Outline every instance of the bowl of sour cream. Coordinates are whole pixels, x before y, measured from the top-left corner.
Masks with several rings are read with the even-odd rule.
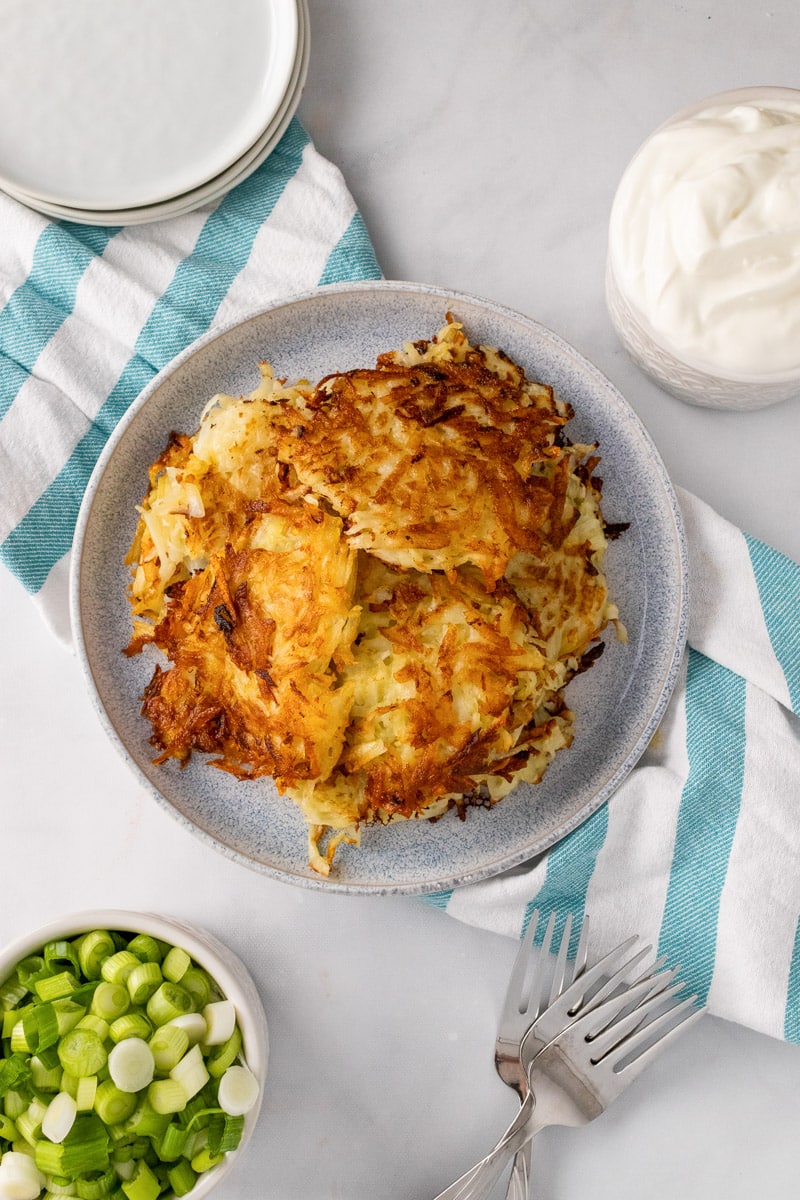
[[[607,305],[613,325],[631,358],[666,391],[693,404],[734,409],[755,409],[800,395],[800,90],[762,86],[722,92],[683,109],[658,128],[641,146],[623,173],[611,210],[606,280]]]

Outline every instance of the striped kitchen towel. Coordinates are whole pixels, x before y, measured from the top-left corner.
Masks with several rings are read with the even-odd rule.
[[[686,526],[690,565],[689,646],[678,685],[653,743],[608,804],[543,857],[508,874],[427,898],[463,921],[519,937],[533,908],[557,911],[562,926],[567,912],[589,914],[592,950],[599,955],[635,931],[670,960],[712,1013],[786,1040],[800,1041],[800,577],[800,566],[729,524],[696,497],[678,491]]]
[[[681,678],[654,742],[611,801],[544,857],[509,874],[429,898],[459,919],[517,937],[532,907],[590,915],[597,954],[635,929],[671,958],[713,1013],[800,1042],[800,722],[800,567],[729,525],[703,503],[681,492],[689,545],[692,599],[688,650]],[[226,325],[278,298],[325,283],[381,277],[368,236],[339,171],[319,155],[296,119],[272,155],[253,175],[216,204],[165,222],[119,229],[52,223],[0,193],[0,557],[33,595],[57,636],[68,643],[67,574],[72,533],[87,480],[109,434],[140,391],[179,351],[210,328]]]
[[[212,327],[227,325],[285,295],[333,282],[381,277],[365,227],[338,169],[319,155],[296,118],[270,156],[256,172],[217,202],[189,214],[150,224],[112,228],[53,222],[0,193],[0,557],[34,597],[59,639],[70,641],[67,594],[70,546],[79,507],[90,473],[111,431],[144,386],[183,348]]]

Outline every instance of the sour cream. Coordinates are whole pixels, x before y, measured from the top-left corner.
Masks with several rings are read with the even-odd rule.
[[[715,98],[705,107],[667,123],[646,141],[625,172],[613,204],[609,233],[609,264],[619,290],[665,348],[699,369],[734,377],[768,378],[800,370],[800,93],[766,88],[751,90],[755,100]]]

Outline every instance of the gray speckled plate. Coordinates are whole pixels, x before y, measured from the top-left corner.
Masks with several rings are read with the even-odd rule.
[[[286,881],[336,891],[371,894],[431,892],[496,874],[542,852],[565,836],[607,800],[641,755],[661,718],[675,680],[686,634],[686,557],[679,507],[662,463],[640,421],[606,378],[560,338],[528,318],[490,302],[410,282],[333,286],[276,305],[231,328],[208,335],[186,349],[139,397],[111,438],[90,481],[76,530],[71,597],[75,640],[102,723],[129,764],[164,807],[195,834],[246,866]],[[610,546],[606,571],[630,639],[626,645],[609,636],[605,653],[593,668],[569,684],[568,698],[578,717],[573,748],[559,754],[540,785],[521,787],[492,810],[472,809],[463,822],[453,813],[435,823],[412,821],[364,830],[361,848],[340,847],[331,879],[321,880],[307,867],[305,826],[300,812],[267,781],[240,782],[206,766],[198,754],[183,771],[174,764],[153,766],[148,724],[140,715],[140,695],[154,668],[151,657],[124,658],[130,628],[124,559],[136,526],[135,507],[146,490],[147,467],[160,454],[171,430],[194,431],[205,402],[216,392],[246,393],[257,384],[259,360],[268,359],[280,376],[317,378],[332,371],[373,364],[378,353],[436,332],[450,310],[473,340],[503,348],[533,377],[549,383],[576,409],[569,430],[573,440],[600,441],[606,519],[632,522],[629,531]]]

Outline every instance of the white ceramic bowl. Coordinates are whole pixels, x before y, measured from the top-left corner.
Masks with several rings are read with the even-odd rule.
[[[663,333],[655,329],[622,282],[619,270],[615,268],[614,237],[615,211],[626,175],[655,136],[670,126],[716,105],[739,104],[800,104],[800,89],[760,86],[735,89],[712,95],[683,108],[658,127],[638,149],[625,171],[612,208],[606,276],[606,301],[612,323],[625,349],[634,362],[662,388],[678,398],[695,405],[740,410],[758,409],[800,395],[800,367],[783,373],[769,371],[746,373],[711,366],[671,343]]]
[[[259,1098],[246,1116],[242,1139],[236,1150],[226,1155],[222,1162],[198,1176],[197,1183],[188,1195],[189,1200],[201,1200],[231,1171],[254,1132],[259,1114],[268,1064],[268,1031],[263,1005],[252,978],[243,964],[233,952],[209,932],[175,918],[156,913],[109,909],[98,909],[59,917],[15,940],[0,951],[0,982],[4,981],[19,962],[53,940],[69,940],[95,928],[147,934],[182,948],[212,977],[225,997],[234,1003],[243,1040],[243,1058],[259,1083]]]

